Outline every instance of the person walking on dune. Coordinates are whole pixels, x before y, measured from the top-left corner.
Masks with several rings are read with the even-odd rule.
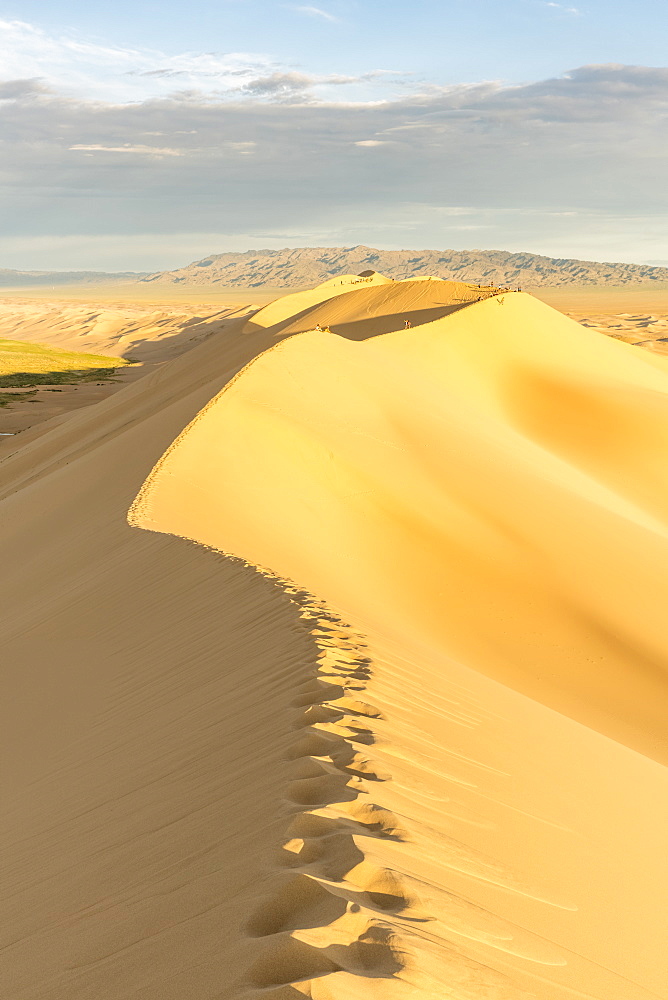
[[[405,329],[410,329],[412,325],[411,321],[407,319],[405,322]]]

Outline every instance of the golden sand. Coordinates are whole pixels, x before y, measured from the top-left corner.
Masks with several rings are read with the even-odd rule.
[[[20,436],[0,466],[4,711],[0,735],[7,793],[3,832],[0,991],[22,1000],[238,1000],[520,1000],[654,1000],[665,997],[666,796],[666,677],[668,360],[587,329],[526,294],[478,295],[442,282],[381,283],[294,296],[247,319],[230,317],[204,342],[110,398]]]

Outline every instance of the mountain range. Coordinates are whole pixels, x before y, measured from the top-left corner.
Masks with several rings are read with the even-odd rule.
[[[599,262],[496,250],[381,250],[361,245],[353,247],[287,248],[277,250],[265,249],[213,254],[177,269],[157,272],[31,271],[0,269],[0,288],[39,286],[86,285],[124,283],[251,288],[303,288],[326,281],[338,275],[377,271],[392,279],[430,276],[485,285],[520,287],[539,287],[573,285],[611,286],[668,283],[668,267],[643,264]]]
[[[533,254],[491,250],[380,250],[362,245],[348,248],[297,248],[252,250],[211,255],[182,268],[141,277],[140,281],[162,284],[213,285],[252,287],[298,288],[323,282],[337,275],[372,270],[396,279],[429,275],[446,279],[501,286],[615,285],[668,282],[668,268],[624,263],[607,263],[547,257]]]

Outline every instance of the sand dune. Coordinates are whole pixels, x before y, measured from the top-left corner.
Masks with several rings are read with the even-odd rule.
[[[668,373],[664,359],[585,329],[524,294],[509,294],[470,304],[440,281],[357,288],[316,303],[309,294],[248,320],[231,320],[186,354],[111,397],[26,440],[1,463],[2,640],[6,697],[1,734],[8,792],[2,839],[6,908],[1,917],[0,990],[23,998],[325,1000],[515,1000],[519,998],[623,1000],[665,999],[666,802],[665,673],[666,532],[665,413]]]

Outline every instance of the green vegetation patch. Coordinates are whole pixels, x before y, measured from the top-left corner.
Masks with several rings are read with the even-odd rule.
[[[126,360],[107,356],[68,351],[43,345],[0,339],[0,388],[10,388],[31,387],[39,385],[64,384],[107,380],[113,376],[117,369],[128,364]]]
[[[36,389],[32,391],[21,393],[4,393],[0,392],[0,408],[6,407],[16,402],[38,394]]]

